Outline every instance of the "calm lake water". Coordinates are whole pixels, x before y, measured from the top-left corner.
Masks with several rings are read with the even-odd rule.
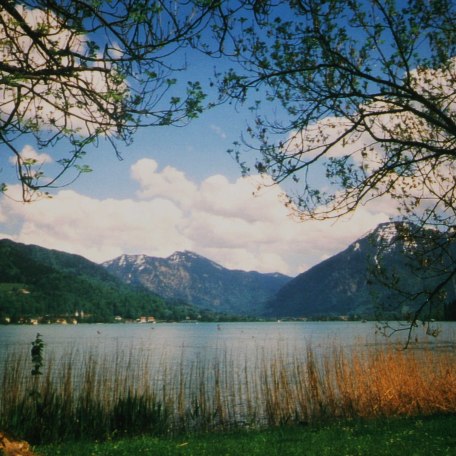
[[[9,353],[17,351],[28,351],[37,333],[41,334],[45,344],[45,355],[58,359],[66,353],[81,353],[85,355],[92,353],[109,357],[120,351],[135,356],[145,356],[158,360],[165,358],[172,363],[173,359],[181,362],[183,358],[194,359],[195,356],[212,356],[218,352],[228,353],[236,357],[247,359],[260,353],[268,353],[304,351],[309,345],[318,352],[335,346],[357,351],[375,345],[381,346],[392,341],[405,340],[406,334],[401,332],[388,339],[376,332],[376,324],[371,322],[256,322],[252,323],[169,323],[147,324],[90,324],[68,325],[44,325],[32,326],[18,325],[0,326],[0,361]],[[434,323],[442,331],[437,338],[426,336],[425,328],[417,328],[418,347],[426,346],[454,349],[456,338],[456,322]],[[0,362],[0,371],[4,364]]]

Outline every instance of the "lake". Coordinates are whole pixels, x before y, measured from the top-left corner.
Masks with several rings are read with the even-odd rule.
[[[322,351],[334,345],[350,350],[375,345],[381,346],[392,341],[404,341],[407,333],[398,333],[389,339],[376,333],[376,324],[372,322],[246,322],[237,323],[169,323],[147,324],[90,324],[68,325],[39,325],[35,326],[19,325],[0,326],[0,360],[7,352],[28,350],[37,333],[41,334],[45,344],[45,355],[59,358],[63,353],[72,352],[91,353],[108,356],[114,354],[120,350],[139,355],[147,354],[149,359],[161,360],[165,356],[170,363],[174,359],[182,361],[182,356],[192,358],[196,355],[211,356],[220,350],[247,358],[255,355],[260,351],[274,353],[287,350],[302,351],[309,345],[315,350]],[[437,348],[453,346],[456,339],[456,322],[434,323],[442,331],[438,337],[426,336],[424,328],[416,328],[419,346],[431,346]]]

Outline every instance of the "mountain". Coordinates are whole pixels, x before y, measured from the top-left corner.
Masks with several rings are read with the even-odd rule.
[[[265,314],[279,318],[290,317],[305,317],[316,318],[320,317],[353,316],[369,318],[380,317],[402,318],[421,302],[420,291],[436,286],[439,275],[435,273],[433,279],[427,279],[434,274],[422,264],[432,264],[431,256],[436,254],[436,237],[441,236],[435,231],[426,231],[421,237],[403,234],[416,232],[412,225],[398,223],[383,223],[373,231],[350,245],[343,251],[318,264],[287,283],[268,303]],[[455,279],[445,288],[441,302],[445,307],[433,306],[439,310],[435,317],[442,318],[455,307]],[[441,265],[440,277],[446,277],[450,268],[454,268],[451,258],[455,257],[456,250],[453,241],[448,263]],[[416,297],[416,302],[409,299],[412,295]],[[390,285],[395,284],[397,289]]]
[[[109,272],[121,278],[128,283],[143,286],[167,299],[182,300],[202,309],[241,315],[260,315],[264,309],[265,302],[273,296],[291,278],[281,274],[266,274],[228,269],[206,258],[189,251],[176,252],[167,258],[160,258],[141,255],[124,255],[103,264]]]
[[[0,241],[0,321],[6,318],[16,321],[21,319],[42,316],[73,316],[85,314],[85,321],[110,321],[115,315],[127,318],[137,318],[142,315],[153,316],[162,319],[182,319],[188,316],[195,318],[200,312],[188,305],[167,303],[164,299],[143,288],[128,285],[108,272],[104,267],[79,256],[31,245],[25,245],[4,239]]]
[[[205,319],[217,318],[214,312],[275,318],[295,317],[322,318],[346,316],[402,318],[423,300],[423,290],[436,288],[433,299],[434,318],[456,319],[456,282],[453,276],[456,246],[453,238],[433,230],[421,231],[419,237],[410,225],[398,223],[381,224],[370,233],[351,244],[348,248],[292,279],[280,274],[266,274],[227,269],[218,264],[192,252],[177,252],[167,258],[158,258],[141,255],[123,255],[100,266],[80,256],[0,239],[0,323],[7,317],[13,321],[40,316],[74,316],[84,311],[85,321],[110,321],[115,316],[132,319],[144,315],[152,315],[162,320]],[[441,278],[449,278],[439,286]],[[398,284],[398,290],[393,289],[392,284]],[[418,301],[409,300],[413,294]]]

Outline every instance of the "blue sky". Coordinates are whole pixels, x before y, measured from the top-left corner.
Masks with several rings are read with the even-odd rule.
[[[142,254],[165,257],[177,250],[191,250],[229,268],[267,272],[279,272],[295,275],[341,250],[381,222],[388,220],[393,211],[388,202],[362,208],[353,216],[334,222],[299,222],[282,204],[280,187],[265,188],[254,195],[260,176],[242,178],[239,167],[227,151],[240,137],[250,119],[248,109],[227,104],[205,112],[187,127],[152,127],[143,129],[136,134],[133,145],[120,148],[124,159],[120,162],[106,141],[102,140],[97,148],[88,149],[86,161],[94,171],[83,175],[70,186],[55,190],[52,199],[42,199],[27,205],[3,196],[0,200],[0,237],[79,254],[96,262],[106,261],[122,254]],[[214,62],[198,58],[185,76],[190,80],[206,80],[212,75]],[[10,197],[16,193],[14,166],[3,153],[0,164],[2,180],[11,184]],[[53,150],[38,152],[52,159]],[[25,143],[21,145],[34,151],[34,145]]]

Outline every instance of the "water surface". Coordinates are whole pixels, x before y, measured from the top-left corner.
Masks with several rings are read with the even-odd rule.
[[[399,333],[390,338],[376,333],[376,324],[372,322],[268,322],[237,323],[169,323],[147,324],[90,324],[68,325],[39,325],[35,326],[19,325],[0,326],[0,359],[8,352],[19,350],[28,350],[37,333],[41,334],[45,344],[45,354],[58,357],[67,352],[95,353],[109,356],[119,351],[128,351],[132,353],[146,353],[149,358],[181,359],[183,355],[192,358],[197,355],[211,355],[222,350],[236,356],[250,357],[256,355],[258,351],[275,353],[279,350],[304,351],[309,344],[315,351],[322,351],[335,346],[352,350],[361,350],[367,346],[382,346],[393,341],[405,341],[406,333]],[[428,346],[439,348],[453,344],[456,338],[456,322],[436,323],[442,333],[436,338],[426,335],[425,328],[417,328],[413,339],[417,338],[419,347]]]

